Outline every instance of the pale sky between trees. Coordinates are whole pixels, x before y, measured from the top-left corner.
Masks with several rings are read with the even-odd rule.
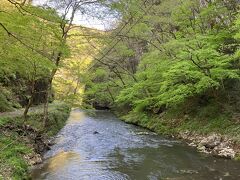
[[[92,15],[83,14],[80,12],[76,13],[74,23],[75,24],[82,25],[86,27],[92,28],[100,30],[108,30],[112,28],[117,21],[117,18],[113,16],[116,16],[114,15],[109,13],[105,14],[103,18],[99,18],[91,16]],[[51,0],[33,0],[33,5],[43,5],[48,4],[46,5],[51,6]],[[97,7],[90,8],[92,9],[95,8],[95,13],[93,14],[96,14],[96,11],[102,12],[101,8]],[[60,13],[62,12],[60,11],[59,11]]]

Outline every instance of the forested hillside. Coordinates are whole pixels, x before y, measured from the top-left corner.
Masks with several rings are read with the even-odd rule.
[[[0,97],[0,179],[24,179],[28,178],[28,167],[40,162],[44,152],[49,149],[49,142],[48,138],[56,134],[65,124],[70,112],[70,108],[67,104],[53,101],[65,97],[58,92],[64,87],[64,82],[59,87],[55,84],[58,84],[56,75],[60,68],[67,67],[66,63],[71,63],[74,55],[74,49],[79,43],[83,46],[80,42],[72,42],[74,38],[68,38],[69,33],[73,34],[75,30],[72,30],[73,22],[65,16],[60,16],[56,9],[48,7],[32,6],[31,1],[20,1],[0,0]],[[84,28],[79,27],[76,31],[83,34],[88,30],[80,31]],[[72,104],[72,101],[68,101],[68,104]],[[61,73],[63,77],[65,73]],[[53,86],[53,81],[56,82]],[[78,64],[76,60],[75,64]]]
[[[103,43],[103,52],[99,54],[93,69],[87,73],[91,76],[87,84],[85,101],[96,107],[112,108],[130,122],[136,123],[164,133],[172,133],[180,130],[192,130],[206,133],[215,132],[232,135],[239,138],[240,99],[239,62],[239,35],[240,31],[239,0],[216,0],[212,1],[202,0],[181,0],[146,1],[138,0],[130,1],[120,0],[112,6],[121,13],[122,17],[120,24]]]
[[[86,73],[91,66],[91,62],[92,63],[95,56],[98,52],[100,48],[99,46],[99,42],[104,35],[103,31],[87,28],[77,26],[73,28],[70,32],[67,40],[67,44],[70,50],[70,56],[65,59],[61,65],[54,79],[53,86],[54,87],[55,99],[65,102],[75,107],[79,107],[82,105],[82,101],[84,94],[85,85],[86,77]]]
[[[49,92],[51,91],[49,87],[52,72],[57,68],[56,59],[57,52],[61,52],[63,57],[67,55],[68,49],[66,45],[62,43],[61,34],[61,29],[58,27],[61,20],[55,11],[51,9],[45,9],[25,4],[25,5],[16,2],[12,2],[3,0],[1,2],[0,31],[1,45],[0,74],[1,89],[0,108],[1,112],[14,110],[12,108],[26,107],[25,116],[30,106],[46,102]]]
[[[191,144],[198,147],[203,152],[211,153],[230,158],[240,159],[240,26],[240,9],[239,0],[61,0],[51,0],[46,2],[27,0],[0,0],[0,178],[24,179],[28,177],[28,166],[41,162],[43,153],[50,148],[48,138],[54,135],[64,126],[70,111],[70,107],[80,107],[84,109],[110,109],[127,122],[142,126],[161,134],[165,134],[190,140]],[[83,26],[78,22],[97,21],[109,21],[104,30],[91,29]],[[131,130],[124,131],[125,126],[118,122],[110,127],[109,133],[116,133],[114,129],[116,125],[120,125],[125,133]],[[105,133],[93,132],[87,132],[91,138]],[[97,123],[96,119],[88,117],[91,123]],[[81,139],[70,129],[73,134],[72,138]],[[75,124],[77,130],[82,128],[81,124]],[[85,117],[80,111],[76,111],[78,116]],[[109,124],[115,122],[111,115]],[[107,131],[107,124],[102,127]]]
[[[88,55],[92,45],[98,47],[97,42],[101,34],[99,31],[90,29],[75,25],[65,17],[60,17],[54,9],[33,6],[26,1],[12,1],[2,0],[0,21],[1,29],[1,36],[0,83],[1,92],[0,97],[0,112],[11,111],[17,108],[26,107],[25,117],[29,108],[33,105],[45,104],[56,99],[65,101],[71,104],[80,105],[84,84],[79,82],[87,68],[93,57]]]

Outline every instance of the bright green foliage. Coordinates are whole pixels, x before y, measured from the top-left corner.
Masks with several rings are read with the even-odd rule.
[[[35,7],[28,5],[20,6],[15,6],[8,1],[3,0],[0,9],[0,83],[0,87],[2,86],[8,89],[12,94],[12,98],[7,98],[3,99],[4,93],[0,93],[0,104],[6,104],[16,103],[13,101],[19,101],[22,105],[26,105],[26,103],[35,93],[40,94],[44,94],[42,86],[40,91],[34,87],[37,83],[40,84],[46,81],[51,74],[51,71],[55,68],[55,64],[54,60],[58,52],[62,52],[62,57],[68,56],[68,49],[66,45],[62,43],[61,30],[59,26],[61,19],[55,10],[49,8]],[[9,105],[9,107],[4,109],[0,107],[0,111],[11,110],[11,108],[16,106]],[[37,102],[41,100],[33,100]],[[8,101],[8,103],[4,103],[4,101]]]
[[[239,59],[240,57],[240,45],[239,47],[240,41],[240,16],[239,14],[235,22],[235,27],[233,28],[235,28],[237,32],[236,32],[235,36],[234,36],[237,41],[236,44],[238,45],[237,48],[238,48],[235,54],[236,54],[236,58],[235,56],[236,60],[238,58]],[[239,64],[239,60],[238,59],[238,61]]]
[[[165,110],[195,101],[195,105],[200,107],[205,105],[212,101],[216,103],[220,103],[221,107],[225,107],[228,103],[232,104],[236,103],[236,94],[231,92],[233,87],[237,87],[239,83],[239,17],[238,13],[239,7],[238,2],[234,0],[222,1],[223,0],[210,1],[188,0],[184,1],[166,0],[153,4],[138,0],[127,2],[123,0],[113,5],[122,15],[125,22],[130,19],[129,24],[121,23],[118,28],[114,31],[110,37],[114,43],[121,37],[121,40],[115,47],[104,59],[104,63],[99,62],[95,69],[98,72],[99,66],[106,71],[102,80],[97,72],[88,87],[86,93],[97,94],[100,92],[105,92],[105,96],[100,99],[95,99],[97,102],[108,99],[113,95],[114,104],[110,103],[110,105],[133,112],[145,112],[160,113]],[[125,82],[120,86],[113,86],[119,82]],[[108,88],[115,92],[112,94],[108,93]],[[106,43],[107,48],[111,48],[112,44]],[[129,51],[133,51],[129,56],[125,56]],[[110,76],[113,72],[117,76]],[[124,44],[126,48],[121,48]],[[120,33],[117,32],[123,28]]]
[[[0,112],[3,112],[13,110],[13,108],[19,108],[20,106],[17,101],[12,97],[14,97],[13,92],[9,89],[5,87],[1,87],[0,85],[0,92],[1,90],[0,99]]]
[[[53,85],[55,94],[55,99],[63,101],[75,107],[78,107],[82,105],[82,101],[85,87],[84,85],[86,80],[90,77],[85,75],[85,73],[89,67],[92,62],[94,53],[98,47],[98,39],[102,36],[101,31],[85,28],[80,27],[80,28],[75,27],[69,31],[69,35],[66,41],[69,47],[71,55],[65,59],[60,63],[60,67],[54,79]],[[87,36],[83,36],[83,34],[87,34]],[[96,47],[95,50],[92,46]]]
[[[0,16],[0,22],[4,25],[8,32],[14,36],[9,35],[1,26],[0,32],[1,30],[1,53],[0,51],[1,57],[1,72],[8,71],[17,72],[24,76],[28,76],[34,73],[31,71],[36,71],[35,73],[40,76],[46,75],[53,66],[50,60],[53,53],[58,50],[62,48],[59,35],[61,31],[56,28],[58,24],[59,19],[55,12],[51,10],[46,10],[41,8],[26,6],[23,11],[24,15],[21,14],[16,8],[12,8],[7,12],[1,12],[2,16]],[[55,22],[47,22],[53,20],[54,18]]]
[[[33,151],[23,143],[18,141],[17,140],[18,137],[16,133],[15,134],[13,133],[11,137],[8,137],[0,135],[1,142],[0,144],[1,146],[0,147],[4,147],[9,144],[11,144],[11,148],[9,148],[1,151],[3,152],[0,153],[1,161],[0,159],[1,164],[0,169],[0,179],[1,177],[3,178],[9,176],[10,176],[15,179],[19,179],[21,177],[25,177],[27,176],[27,172],[26,170],[28,166],[26,162],[23,159],[22,155],[24,155]],[[11,168],[11,166],[14,170],[13,172]],[[13,155],[14,153],[14,157]]]

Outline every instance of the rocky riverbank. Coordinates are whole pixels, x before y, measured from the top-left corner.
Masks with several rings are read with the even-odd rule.
[[[186,131],[178,134],[177,138],[183,139],[187,141],[189,146],[196,147],[198,151],[208,154],[211,154],[215,156],[218,156],[226,158],[235,159],[239,157],[240,153],[240,145],[236,142],[226,137],[219,134],[214,133],[210,135],[205,135],[205,136],[195,133],[191,133],[190,131]]]
[[[134,124],[148,129],[159,134],[170,136],[176,138],[182,139],[187,142],[189,146],[196,147],[198,151],[216,156],[232,159],[240,159],[240,124],[230,119],[220,118],[203,120],[196,118],[185,117],[181,118],[167,118],[163,116],[161,117],[152,115],[136,113],[132,113],[121,117],[121,119],[128,123]]]

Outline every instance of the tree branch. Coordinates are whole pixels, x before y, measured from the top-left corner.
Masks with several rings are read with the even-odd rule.
[[[32,50],[33,51],[46,58],[50,60],[52,60],[50,56],[43,52],[36,49],[24,42],[20,39],[7,29],[6,25],[5,27],[0,21],[0,26],[2,27],[9,37],[12,37],[16,40],[21,44],[27,48]]]

